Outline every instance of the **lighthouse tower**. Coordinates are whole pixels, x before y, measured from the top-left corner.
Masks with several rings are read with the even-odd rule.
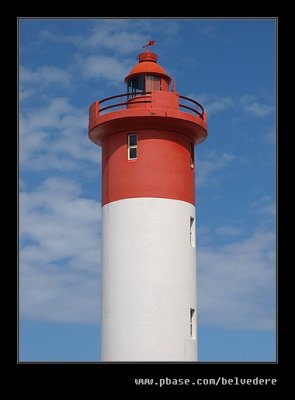
[[[127,92],[94,102],[89,111],[89,139],[102,148],[102,262],[101,361],[197,361],[197,356],[196,254],[195,169],[194,146],[202,142],[207,136],[206,115],[201,105],[194,100],[181,95],[175,89],[175,85],[167,73],[157,62],[158,56],[149,50],[150,41],[145,51],[138,56],[138,62],[131,70],[125,79]]]

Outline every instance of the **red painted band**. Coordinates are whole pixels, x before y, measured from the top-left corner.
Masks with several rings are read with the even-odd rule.
[[[191,152],[192,140],[190,137],[180,133],[160,130],[138,130],[120,132],[104,138],[102,145],[102,205],[115,201],[128,198],[146,197],[150,197],[174,199],[180,200],[195,204],[195,179],[194,168],[191,167]],[[137,160],[128,160],[128,134],[138,134],[137,151]]]

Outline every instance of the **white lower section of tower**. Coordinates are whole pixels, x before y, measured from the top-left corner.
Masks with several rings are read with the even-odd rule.
[[[196,323],[196,256],[194,223],[195,215],[195,206],[183,201],[158,198],[134,198],[111,202],[102,208],[103,228],[102,251],[102,306],[101,361],[197,361]]]

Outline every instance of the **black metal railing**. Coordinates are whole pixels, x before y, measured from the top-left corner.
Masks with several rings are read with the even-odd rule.
[[[204,109],[201,104],[194,100],[185,96],[179,95],[179,98],[187,101],[192,103],[198,107],[193,108],[185,104],[180,103],[179,106],[183,108],[187,109],[198,115],[202,118],[204,118]]]
[[[125,93],[109,97],[104,99],[99,102],[99,104],[118,98],[122,99],[121,100],[120,102],[99,109],[100,113],[101,112],[111,108],[118,107],[122,107],[128,104],[130,104],[129,97],[134,98],[151,94],[151,92],[144,92],[136,94],[136,96],[132,95],[132,93]],[[132,104],[147,103],[151,103],[151,97],[147,97],[146,99],[142,100],[132,100]],[[124,102],[122,101],[123,97],[127,97],[127,101]]]
[[[118,99],[120,98],[120,101],[110,105],[98,109],[100,113],[101,112],[113,108],[118,107],[122,108],[130,104],[142,104],[151,103],[151,96],[152,92],[143,92],[134,94],[130,93],[125,93],[117,95],[112,96],[99,101],[99,107],[103,103],[107,102],[111,100]],[[194,100],[185,96],[179,95],[179,98],[187,101],[189,105],[181,103],[179,103],[179,107],[183,108],[190,111],[195,114],[204,119],[204,109],[201,104]],[[127,97],[127,102],[122,100]],[[138,100],[135,99],[138,97]],[[190,103],[192,103],[192,107]]]

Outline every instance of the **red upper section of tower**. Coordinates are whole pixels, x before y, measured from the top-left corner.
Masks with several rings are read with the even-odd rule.
[[[157,54],[153,53],[148,49],[138,56],[138,62],[130,71],[125,80],[127,87],[126,92],[97,101],[92,104],[89,110],[89,136],[92,141],[101,147],[105,138],[115,133],[133,130],[148,129],[153,129],[168,130],[186,135],[190,137],[194,144],[198,144],[205,140],[207,136],[206,114],[201,104],[176,92],[175,84],[170,85],[172,79],[167,73],[164,68],[157,63],[158,58]]]
[[[201,104],[176,92],[175,84],[170,88],[171,79],[165,70],[157,63],[158,57],[148,49],[143,53],[139,54],[138,58],[139,62],[133,67],[125,79],[127,86],[127,92],[94,102],[91,106],[89,112],[89,136],[92,141],[102,147],[102,205],[124,199],[141,197],[166,198],[184,201],[195,204],[195,196],[194,144],[198,144],[207,138],[206,114]],[[132,135],[134,143],[130,144],[129,139]]]

